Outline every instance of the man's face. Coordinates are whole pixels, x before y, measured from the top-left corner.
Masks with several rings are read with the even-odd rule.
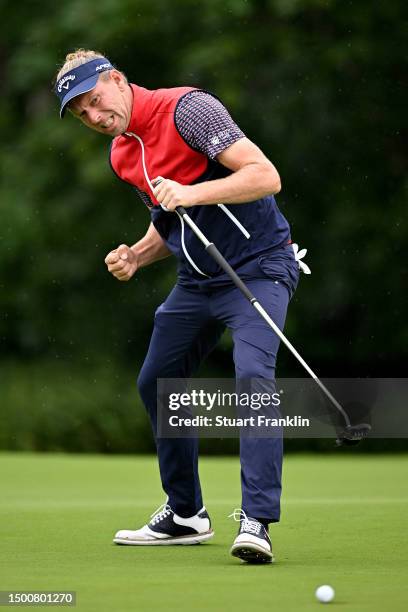
[[[114,137],[125,132],[130,122],[132,106],[132,93],[130,88],[122,75],[117,71],[113,70],[108,74],[107,81],[99,77],[97,84],[92,90],[74,98],[69,105],[69,110],[88,127],[98,132]]]

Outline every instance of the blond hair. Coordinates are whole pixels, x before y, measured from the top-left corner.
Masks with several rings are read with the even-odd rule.
[[[59,81],[60,78],[73,69],[92,60],[105,57],[103,53],[91,50],[87,50],[80,48],[71,53],[68,53],[66,56],[65,61],[58,73],[55,80]],[[105,71],[100,74],[100,77],[104,80],[108,78],[109,71]],[[122,74],[125,79],[127,82],[127,79],[123,72]]]

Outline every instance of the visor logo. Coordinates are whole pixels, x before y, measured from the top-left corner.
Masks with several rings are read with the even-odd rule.
[[[62,89],[63,88],[67,90],[68,90],[70,85],[70,81],[76,80],[75,79],[75,75],[69,75],[64,77],[59,81],[58,86],[58,92],[61,93]]]
[[[101,70],[110,68],[111,66],[111,64],[109,63],[106,63],[98,65],[95,69],[96,72]]]

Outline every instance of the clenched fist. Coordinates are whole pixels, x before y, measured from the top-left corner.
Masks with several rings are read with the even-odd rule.
[[[119,280],[122,281],[128,281],[135,273],[138,268],[138,260],[137,256],[131,248],[124,244],[122,244],[116,249],[112,251],[106,256],[105,261],[109,272]]]
[[[189,207],[194,205],[193,197],[195,188],[195,186],[187,185],[183,185],[173,180],[165,179],[162,177],[156,177],[152,182],[154,186],[153,192],[158,202],[164,206],[169,211],[174,211],[178,206]]]

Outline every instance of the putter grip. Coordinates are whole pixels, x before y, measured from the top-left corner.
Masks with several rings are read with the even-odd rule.
[[[213,258],[218,264],[228,275],[234,283],[239,290],[244,294],[247,299],[251,302],[255,301],[256,299],[248,288],[221,254],[212,242],[206,249],[206,250]]]

